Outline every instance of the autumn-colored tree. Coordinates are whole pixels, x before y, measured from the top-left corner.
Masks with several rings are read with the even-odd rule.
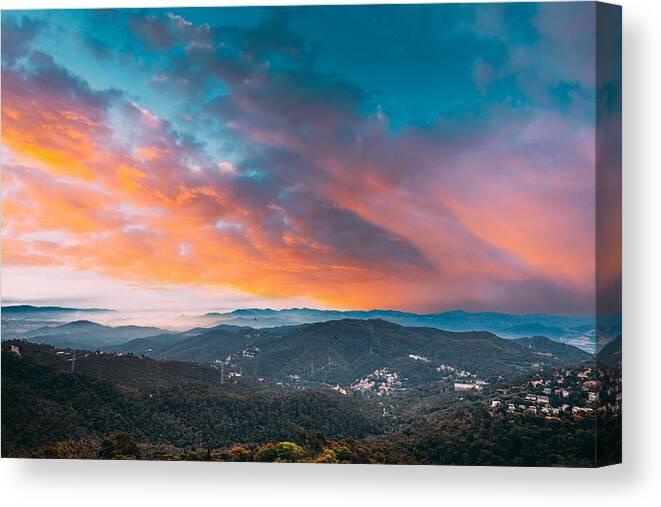
[[[259,449],[255,455],[255,461],[272,462],[298,462],[304,457],[305,453],[303,448],[294,442],[286,442],[271,443],[267,443]]]
[[[326,463],[328,464],[333,463],[337,463],[338,461],[337,457],[335,452],[331,449],[326,448],[320,455],[315,458],[315,463]]]

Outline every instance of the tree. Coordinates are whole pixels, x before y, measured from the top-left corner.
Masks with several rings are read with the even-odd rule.
[[[337,463],[338,461],[335,451],[327,448],[323,450],[321,454],[315,458],[315,463]]]
[[[339,462],[351,462],[353,459],[353,454],[349,448],[345,446],[336,446],[332,448]]]
[[[293,442],[284,441],[286,442],[270,443],[266,444],[259,449],[255,455],[255,459],[258,461],[269,462],[298,462],[304,457],[305,453],[302,447]]]
[[[120,431],[115,431],[109,435],[102,441],[99,456],[100,459],[139,459],[141,454],[138,446],[135,440],[128,433]]]

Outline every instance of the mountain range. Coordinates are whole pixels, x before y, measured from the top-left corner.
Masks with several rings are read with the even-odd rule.
[[[11,305],[1,307],[1,332],[3,340],[15,338],[29,331],[45,327],[58,325],[82,319],[89,319],[93,318],[98,320],[113,314],[114,310],[98,308],[74,308],[55,306]]]
[[[127,326],[110,327],[86,320],[78,320],[60,325],[42,327],[25,332],[20,336],[34,342],[46,344],[58,347],[67,347],[89,349],[93,350],[123,343],[129,340],[148,337],[165,333],[163,330],[155,327]]]
[[[9,305],[2,307],[2,313],[4,318],[10,315],[24,315],[32,313],[44,314],[47,313],[66,313],[89,312],[95,313],[98,312],[113,312],[114,310],[99,308],[72,308],[56,306],[45,306],[23,305]]]
[[[104,349],[111,352],[141,354],[155,359],[206,362],[224,368],[228,375],[246,375],[290,383],[311,384],[320,383],[350,386],[364,378],[368,384],[378,377],[376,384],[390,377],[394,386],[413,385],[433,381],[454,370],[484,377],[525,370],[538,366],[554,366],[591,360],[593,356],[575,347],[540,337],[518,340],[507,340],[488,332],[451,332],[434,328],[406,327],[380,319],[343,319],[302,325],[257,329],[245,326],[220,325],[204,332],[198,330],[181,335],[166,334],[137,339]]]
[[[205,315],[221,319],[225,324],[246,325],[253,327],[273,327],[277,325],[292,325],[330,320],[351,319],[370,319],[379,318],[400,324],[437,327],[453,331],[504,329],[523,324],[536,324],[556,328],[570,328],[593,323],[595,318],[588,316],[564,316],[540,314],[512,314],[493,312],[472,312],[457,310],[438,313],[422,314],[389,310],[347,311],[304,308],[292,308],[279,310],[265,309],[240,309],[227,313],[212,312]]]
[[[423,314],[386,310],[352,311],[324,310],[305,308],[293,308],[284,310],[261,309],[241,309],[226,313],[214,312],[204,314],[205,318],[213,318],[218,323],[259,328],[301,324],[346,319],[381,319],[405,326],[430,327],[450,331],[488,331],[505,338],[519,338],[539,335],[576,346],[590,352],[594,352],[596,343],[595,318],[591,316],[569,316],[538,314],[512,314],[493,312],[471,312],[459,310],[437,313]],[[614,315],[601,320],[602,329],[610,329],[613,338],[618,335],[621,324],[621,315]]]
[[[433,315],[419,315],[400,312],[338,312],[303,309],[287,310],[242,310],[215,316],[221,323],[209,328],[197,327],[181,332],[170,332],[157,327],[131,326],[110,327],[84,319],[31,329],[13,337],[62,348],[93,350],[150,357],[155,359],[185,361],[212,364],[229,375],[259,377],[288,384],[297,383],[303,386],[326,384],[401,387],[435,381],[452,371],[462,371],[471,378],[499,375],[541,367],[589,361],[592,355],[574,346],[541,336],[507,339],[489,331],[462,328],[505,326],[512,328],[519,319],[544,320],[542,326],[580,324],[581,318],[456,312]],[[456,328],[451,330],[418,325],[421,320]],[[258,327],[265,322],[285,322],[286,326]],[[298,320],[322,319],[313,323],[292,324]],[[392,320],[411,322],[413,325],[402,325]],[[345,318],[347,314],[357,314],[361,318]],[[533,321],[529,330],[540,330]],[[376,314],[390,318],[373,318]],[[343,317],[332,321],[327,317]]]
[[[471,312],[460,310],[422,314],[390,310],[346,311],[305,308],[291,308],[282,310],[264,309],[240,309],[228,312],[211,312],[200,315],[181,315],[176,318],[171,317],[168,323],[152,320],[156,326],[176,327],[180,329],[197,326],[209,327],[220,324],[258,328],[270,328],[346,319],[381,319],[409,327],[430,327],[450,331],[488,331],[505,338],[517,338],[535,336],[542,336],[578,347],[593,353],[596,347],[595,317],[586,315],[571,316],[540,314],[513,314],[494,312]],[[57,325],[76,320],[100,320],[107,323],[113,311],[105,309],[82,309],[51,306],[45,307],[26,305],[2,307],[3,339],[15,337],[24,332],[47,326]],[[617,314],[599,320],[600,335],[608,341],[615,338],[621,331],[621,315]],[[116,312],[117,317],[111,321],[142,324],[143,320],[121,312]]]

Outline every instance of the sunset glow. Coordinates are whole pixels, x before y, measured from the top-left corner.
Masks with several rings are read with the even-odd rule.
[[[2,297],[7,302],[59,303],[151,307],[173,301],[183,309],[298,305],[352,309],[387,308],[423,312],[457,308],[516,312],[593,313],[595,297],[595,142],[594,5],[526,4],[510,16],[507,5],[384,6],[375,18],[362,8],[200,9],[5,12],[2,16]],[[619,268],[603,275],[618,278]]]

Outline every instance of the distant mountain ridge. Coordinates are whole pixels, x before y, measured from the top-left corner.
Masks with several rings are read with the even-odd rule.
[[[447,323],[463,327],[470,327],[469,322],[496,322],[503,326],[527,323],[538,323],[546,325],[565,325],[569,324],[578,325],[592,323],[594,318],[590,316],[572,316],[550,315],[537,313],[531,314],[512,314],[497,312],[471,312],[463,310],[454,310],[436,313],[418,313],[379,309],[367,310],[324,310],[304,307],[277,310],[253,308],[238,309],[230,312],[208,312],[208,316],[231,318],[262,318],[279,316],[283,318],[312,318],[319,319],[326,316],[326,320],[338,320],[338,318],[386,318],[417,319],[427,321],[443,320]]]
[[[66,313],[83,312],[113,312],[117,310],[98,308],[73,308],[54,306],[16,305],[1,306],[2,314],[6,313],[13,314],[17,313],[60,312]]]
[[[542,336],[594,353],[596,348],[595,318],[590,316],[567,316],[539,314],[511,314],[495,312],[472,312],[457,310],[438,313],[421,314],[392,310],[346,311],[308,308],[272,309],[244,308],[228,312],[212,312],[195,317],[182,316],[182,324],[200,325],[205,327],[193,328],[185,332],[190,336],[205,333],[222,325],[243,327],[247,326],[256,329],[279,328],[336,320],[351,319],[363,320],[380,319],[407,327],[425,327],[457,332],[472,331],[486,331],[508,339]],[[115,311],[104,309],[77,309],[53,306],[45,307],[25,305],[3,307],[2,330],[2,339],[25,337],[51,335],[50,331],[42,332],[37,330],[81,319],[93,321],[98,313],[100,322],[106,320],[101,313]],[[116,338],[97,340],[97,347],[107,347],[121,344],[126,341],[146,339],[163,333],[162,338],[134,343],[134,353],[141,353],[167,342],[173,343],[182,337],[181,333],[160,330],[130,333],[130,326],[123,326],[125,340],[115,331]],[[621,333],[621,315],[615,315],[601,320],[599,325],[604,339],[612,339]],[[93,341],[82,342],[68,341],[71,346],[94,347]],[[65,346],[64,341],[46,341],[54,345]]]
[[[116,311],[114,310],[99,308],[74,308],[55,306],[11,305],[1,307],[1,336],[3,340],[20,337],[23,333],[47,326],[53,326],[76,320],[83,318],[90,319],[111,314]]]
[[[596,319],[592,316],[568,316],[539,314],[511,314],[495,312],[471,312],[460,310],[426,314],[420,314],[391,310],[345,311],[303,308],[292,308],[283,310],[263,309],[242,309],[229,312],[213,312],[205,314],[205,317],[214,317],[220,323],[236,325],[246,325],[257,328],[293,325],[344,319],[370,319],[379,318],[405,326],[430,327],[451,331],[488,331],[506,338],[517,338],[541,335],[559,341],[571,344],[590,352],[594,351],[596,340],[594,330]],[[614,336],[618,333],[621,322],[621,316],[615,315],[608,318],[612,325]]]
[[[59,325],[42,327],[28,331],[19,336],[26,338],[33,342],[60,347],[82,348],[94,350],[105,346],[121,344],[133,339],[149,337],[165,333],[164,330],[154,327],[128,326],[110,327],[86,320],[79,320]]]
[[[570,361],[579,361],[594,357],[584,351],[574,346],[552,340],[543,336],[534,336],[530,337],[525,337],[512,340],[521,346],[541,355],[549,355],[559,359]]]
[[[564,337],[567,333],[567,330],[559,327],[549,326],[535,322],[524,323],[500,329],[499,334],[504,337],[519,337],[524,336],[528,337],[537,336],[544,336],[548,338],[557,339]]]

